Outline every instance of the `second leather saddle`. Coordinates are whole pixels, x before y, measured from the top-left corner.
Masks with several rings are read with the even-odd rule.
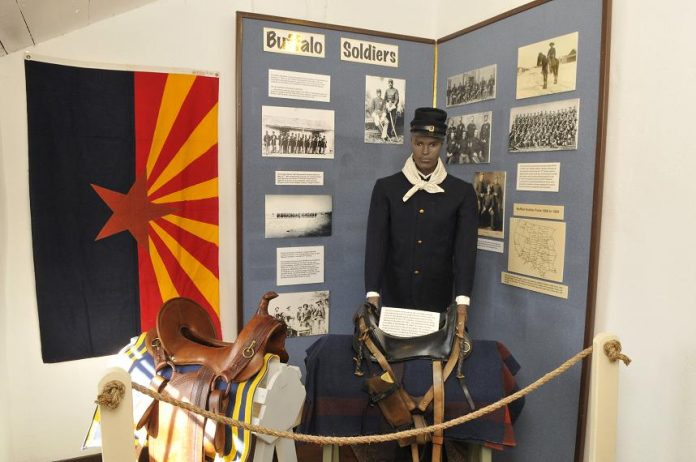
[[[268,302],[278,295],[272,291],[262,296],[257,312],[242,329],[235,342],[225,342],[221,340],[209,313],[194,301],[184,298],[175,298],[166,302],[159,311],[155,328],[147,332],[147,347],[154,359],[156,372],[151,384],[152,389],[216,413],[225,414],[232,398],[229,384],[246,381],[258,373],[263,365],[265,353],[277,354],[282,362],[287,362],[288,355],[285,349],[286,325],[268,314]],[[214,424],[214,434],[205,433],[206,419],[196,414],[163,402],[153,401],[138,423],[138,428],[146,426],[148,433],[148,453],[150,462],[176,462],[180,461],[203,462],[207,456],[223,455],[229,443],[227,428],[221,424]],[[169,368],[171,374],[161,374]],[[187,368],[183,366],[201,366],[197,368]]]

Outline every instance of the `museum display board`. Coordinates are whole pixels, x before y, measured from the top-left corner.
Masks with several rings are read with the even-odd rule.
[[[292,363],[303,366],[304,351],[321,333],[352,334],[354,309],[364,299],[363,270],[366,222],[371,190],[375,180],[399,171],[410,151],[408,124],[415,108],[433,105],[447,110],[450,120],[442,156],[449,174],[473,183],[479,199],[479,248],[475,283],[471,303],[469,329],[475,339],[501,340],[523,366],[516,379],[524,387],[592,342],[606,113],[610,1],[536,1],[437,41],[247,13],[238,13],[237,70],[238,274],[239,326],[252,315],[258,295],[270,289],[282,293],[274,313],[288,322],[294,337],[287,341]],[[496,460],[580,460],[582,456],[587,370],[577,367],[530,396],[515,429],[518,447],[495,455]],[[375,117],[372,110],[378,89],[383,101],[398,99],[394,108]]]
[[[302,306],[321,301],[325,325],[315,326],[314,332],[352,333],[352,315],[358,304],[364,299],[363,272],[365,233],[371,190],[375,180],[401,169],[409,151],[409,137],[402,138],[414,108],[433,104],[434,41],[357,30],[240,13],[237,28],[239,36],[237,58],[240,62],[238,80],[238,191],[239,280],[240,306],[245,306],[244,320],[248,319],[261,293],[270,290],[295,294],[288,300],[272,300],[271,311],[277,302]],[[398,136],[384,143],[378,135],[373,142],[364,142],[368,123],[368,139],[375,131],[365,114],[366,89],[386,91],[389,79],[393,80],[407,119],[404,123],[402,110],[397,114]],[[263,47],[283,34],[299,36],[323,51],[319,56],[265,52]],[[328,141],[323,149],[312,138],[306,149],[304,136],[301,149],[279,140],[263,145],[266,133],[290,132],[305,135],[323,134]],[[371,64],[340,59],[346,38],[365,56],[397,52],[398,67],[378,58]],[[298,337],[286,342],[294,363],[301,364],[305,349],[317,338],[313,336],[305,337],[297,325]],[[294,311],[293,318],[307,315]],[[279,94],[299,99],[269,96]]]

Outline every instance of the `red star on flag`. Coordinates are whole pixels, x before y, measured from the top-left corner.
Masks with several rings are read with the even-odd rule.
[[[100,231],[95,240],[99,240],[124,231],[130,232],[140,246],[147,251],[148,247],[148,230],[149,222],[176,211],[176,207],[169,205],[152,203],[148,198],[146,181],[144,177],[138,177],[126,195],[94,184],[90,185],[113,212],[111,216]]]

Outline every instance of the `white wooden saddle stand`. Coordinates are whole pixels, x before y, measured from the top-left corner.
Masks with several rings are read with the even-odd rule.
[[[594,352],[591,361],[591,375],[587,430],[588,442],[585,448],[585,460],[589,462],[611,462],[615,461],[618,402],[618,380],[619,362],[610,360],[603,352],[604,343],[619,338],[610,332],[596,335],[593,342]],[[292,428],[296,425],[306,393],[301,383],[299,371],[296,367],[274,362],[269,365],[269,372],[254,396],[254,403],[259,405],[253,417],[255,423],[279,430]],[[104,385],[112,380],[118,380],[126,386],[126,392],[121,404],[117,409],[101,408],[102,442],[102,457],[104,462],[121,462],[133,459],[133,409],[130,377],[124,369],[110,368],[98,384],[97,393],[101,392]],[[254,462],[271,461],[275,450],[280,462],[297,460],[293,442],[257,434]],[[324,462],[338,462],[338,446],[325,446],[324,451]],[[484,449],[477,452],[477,462],[488,462],[492,460],[491,450]]]

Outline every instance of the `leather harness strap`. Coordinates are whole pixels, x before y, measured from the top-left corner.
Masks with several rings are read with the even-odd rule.
[[[460,349],[459,342],[455,342],[452,348],[452,352],[445,365],[443,372],[443,382],[447,380],[451,373],[454,369],[458,361],[458,357]],[[426,393],[422,398],[417,406],[420,411],[424,412],[430,404],[433,399],[434,395],[434,386],[431,386]]]
[[[457,378],[472,412],[475,407],[469,391],[465,383],[462,368],[463,359],[470,353],[471,347],[465,334],[465,326],[467,314],[465,306],[457,306],[456,338],[452,343],[450,353],[444,368],[441,360],[433,359],[433,384],[417,404],[413,398],[398,383],[397,377],[387,359],[380,349],[372,339],[370,329],[362,316],[356,318],[360,342],[366,346],[372,355],[391,380],[403,399],[404,404],[412,414],[413,426],[418,429],[427,426],[423,414],[433,402],[433,424],[443,423],[444,419],[445,396],[444,383],[457,366]],[[419,462],[419,456],[418,445],[431,440],[433,444],[432,455],[432,462],[441,462],[444,438],[442,429],[433,433],[432,437],[426,435],[399,441],[400,445],[410,445],[412,462]],[[359,363],[362,359],[359,352],[356,367],[356,375],[360,375]]]
[[[472,347],[466,343],[464,334],[467,316],[466,309],[466,305],[457,306],[456,340],[452,346],[452,350],[444,369],[443,378],[443,382],[448,379],[455,366],[457,366],[457,376],[458,380],[471,411],[475,410],[475,405],[464,379],[464,376],[461,370],[462,362],[460,352],[467,355]],[[433,398],[433,388],[431,387],[418,404],[418,408],[424,413]]]
[[[373,355],[384,371],[388,373],[393,383],[398,384],[398,379],[390,365],[379,349],[370,338],[369,335],[365,335],[363,341]],[[411,396],[403,388],[399,387],[399,392],[402,396],[408,407],[409,411],[413,411],[417,407],[415,402]],[[361,328],[363,332],[367,332],[367,328],[362,318],[359,320]]]
[[[444,422],[444,407],[445,399],[444,384],[441,361],[433,361],[433,381],[434,397],[433,420],[434,424],[438,424]],[[438,430],[433,433],[432,440],[433,445],[432,452],[432,462],[438,462],[441,460],[442,453],[443,437],[443,430]]]
[[[190,439],[193,449],[190,454],[190,462],[204,462],[204,454],[205,418],[196,414],[191,413],[188,422]],[[207,409],[208,397],[214,377],[213,371],[203,365],[196,373],[196,379],[192,390],[191,403],[203,409]]]

